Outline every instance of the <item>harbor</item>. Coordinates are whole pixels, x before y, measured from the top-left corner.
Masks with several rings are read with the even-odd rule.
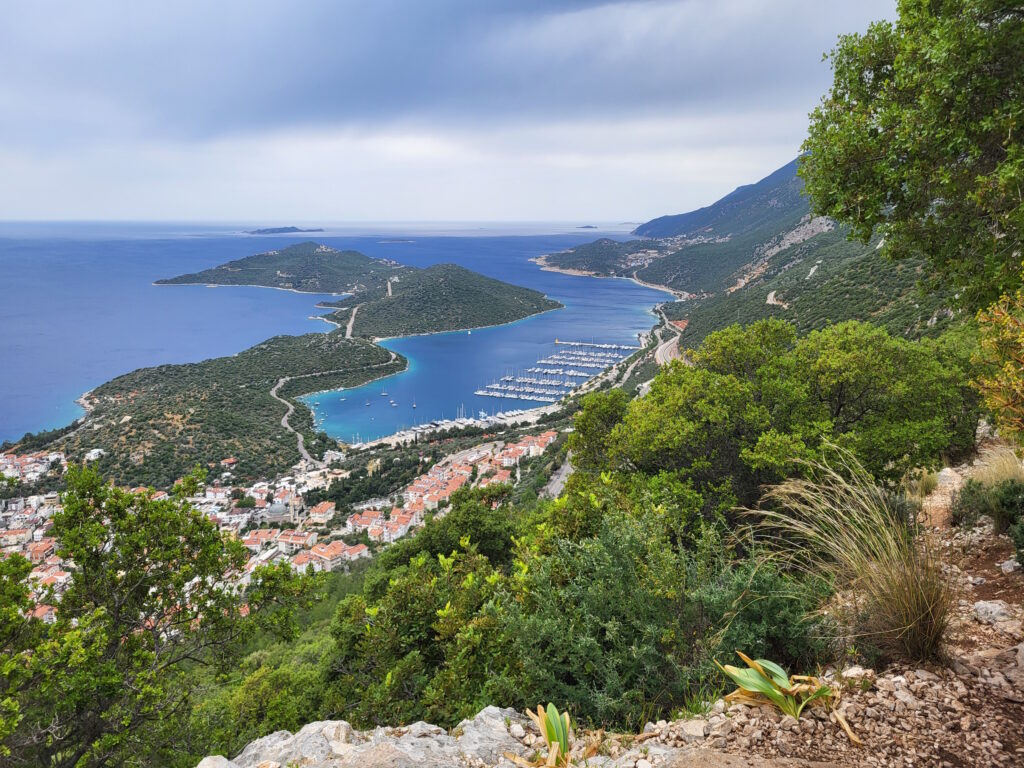
[[[610,367],[637,351],[640,347],[622,344],[575,341],[554,340],[554,349],[539,359],[535,365],[525,369],[524,374],[506,374],[499,379],[476,390],[473,394],[482,397],[517,400],[550,404],[558,402]]]
[[[624,280],[595,280],[539,271],[528,261],[521,271],[499,271],[495,276],[536,288],[566,304],[566,308],[504,325],[466,331],[387,339],[380,344],[410,361],[406,371],[353,388],[319,392],[303,398],[313,411],[318,429],[346,444],[364,444],[399,434],[398,442],[422,438],[420,428],[443,432],[461,419],[499,418],[512,412],[542,413],[559,407],[564,398],[594,385],[594,379],[635,352],[656,319],[650,309],[665,295]],[[450,248],[464,245],[462,240],[445,241],[445,259]],[[477,267],[493,268],[490,257],[481,255]],[[529,417],[522,413],[511,418],[518,422]]]

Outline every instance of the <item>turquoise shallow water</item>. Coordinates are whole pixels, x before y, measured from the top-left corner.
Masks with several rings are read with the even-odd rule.
[[[503,280],[536,288],[566,304],[566,308],[496,328],[391,340],[384,344],[410,358],[409,370],[356,391],[311,397],[326,432],[344,440],[374,438],[417,423],[456,416],[462,406],[468,415],[538,404],[474,396],[473,391],[509,372],[527,367],[551,350],[556,337],[632,344],[654,321],[649,309],[667,295],[621,280],[600,280],[541,271],[529,258],[591,240],[605,233],[592,231],[536,234],[536,228],[516,227],[453,234],[371,227],[335,229],[301,237],[254,237],[241,234],[241,227],[155,224],[0,224],[0,440],[17,438],[26,432],[62,426],[82,414],[74,400],[83,392],[115,376],[141,366],[194,361],[234,353],[274,335],[327,330],[325,322],[310,319],[321,296],[247,287],[152,286],[154,279],[192,271],[308,238],[417,266],[453,262]]]

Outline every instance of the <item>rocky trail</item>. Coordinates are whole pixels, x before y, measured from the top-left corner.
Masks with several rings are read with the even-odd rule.
[[[797,766],[934,766],[944,768],[1024,765],[1024,579],[1009,538],[995,535],[987,518],[970,530],[950,526],[949,501],[971,468],[944,469],[937,489],[924,501],[923,512],[928,532],[942,553],[943,569],[958,594],[945,666],[892,666],[876,671],[857,666],[825,671],[826,680],[843,691],[839,710],[863,744],[852,743],[827,707],[809,707],[798,721],[772,708],[715,702],[705,716],[648,724],[641,734],[577,733],[571,755],[574,765],[605,768],[779,768]],[[525,762],[547,753],[541,735],[522,713],[489,707],[449,732],[422,722],[405,727],[358,732],[342,721],[310,723],[295,735],[280,731],[250,744],[234,759],[207,757],[198,768],[310,768],[489,767],[512,768],[514,756]]]

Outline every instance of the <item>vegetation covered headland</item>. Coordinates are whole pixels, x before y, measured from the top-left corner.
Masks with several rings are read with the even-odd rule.
[[[348,329],[348,335],[378,338],[467,329],[506,323],[563,306],[534,290],[512,285],[452,264],[440,264],[421,269],[402,265],[390,260],[372,258],[356,251],[339,251],[321,244],[307,242],[233,261],[201,272],[157,281],[161,284],[254,285],[317,293],[352,294],[341,301],[324,303],[324,307],[338,307],[329,319]]]
[[[233,356],[180,365],[167,365],[133,371],[98,387],[82,397],[87,413],[81,422],[54,433],[28,436],[18,443],[19,450],[44,447],[63,451],[76,462],[89,456],[100,470],[116,481],[167,487],[197,464],[207,468],[229,457],[235,459],[234,471],[239,478],[269,477],[282,474],[304,457],[320,457],[338,443],[314,427],[312,415],[300,396],[314,392],[360,385],[404,369],[406,360],[372,343],[371,339],[482,327],[505,323],[563,306],[534,290],[514,286],[451,264],[418,269],[313,243],[302,243],[240,259],[202,272],[158,281],[162,284],[256,285],[307,292],[353,294],[339,303],[320,305],[334,311],[324,317],[338,327],[330,333],[275,337]]]
[[[166,365],[140,369],[114,379],[92,390],[87,396],[88,414],[80,425],[51,444],[78,461],[90,451],[100,451],[94,462],[97,468],[116,482],[167,488],[195,465],[216,466],[228,456],[237,460],[233,470],[240,478],[257,478],[282,473],[301,459],[295,434],[281,424],[286,408],[273,394],[291,403],[295,409],[287,424],[303,436],[307,452],[318,457],[338,444],[314,428],[311,413],[298,397],[317,390],[357,386],[404,369],[405,359],[363,339],[349,339],[337,331],[275,337],[235,355],[189,364]]]

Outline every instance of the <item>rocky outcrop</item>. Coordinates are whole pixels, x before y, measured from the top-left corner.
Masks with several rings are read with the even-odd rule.
[[[323,721],[310,723],[294,734],[287,731],[279,731],[250,743],[240,754],[230,760],[220,756],[207,757],[197,768],[341,768],[402,768],[414,766],[421,768],[450,768],[456,766],[471,768],[500,763],[504,752],[525,756],[527,749],[508,732],[513,724],[525,730],[526,718],[513,710],[487,707],[471,720],[462,721],[451,733],[422,721],[400,728],[378,728],[372,731],[356,731],[345,721]]]

